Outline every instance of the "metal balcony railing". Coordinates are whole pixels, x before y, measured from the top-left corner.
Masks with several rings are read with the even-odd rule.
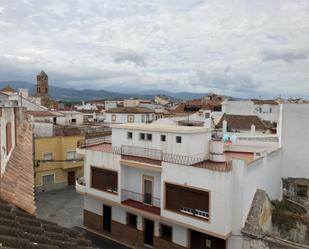
[[[143,194],[131,191],[124,189],[122,189],[121,200],[123,202],[129,200],[131,200],[139,202],[144,204],[149,205],[160,208],[160,198],[153,197],[151,194]]]
[[[139,147],[123,145],[121,147],[121,154],[124,155],[140,157],[148,158],[150,159],[162,161],[163,155],[163,154],[161,150],[144,148],[143,147]]]

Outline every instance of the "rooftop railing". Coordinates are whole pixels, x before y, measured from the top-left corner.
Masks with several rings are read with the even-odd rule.
[[[162,150],[139,147],[132,146],[122,145],[120,150],[120,154],[129,156],[133,156],[146,158],[161,161],[178,164],[187,165],[191,165],[204,161],[204,155],[180,155],[169,153],[164,153]],[[115,149],[118,147],[113,147],[113,150],[119,152],[119,149]]]

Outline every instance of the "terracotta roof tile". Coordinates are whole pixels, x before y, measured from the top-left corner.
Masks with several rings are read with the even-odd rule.
[[[63,248],[86,249],[91,249],[91,242],[87,240],[77,231],[61,227],[56,224],[38,219],[33,215],[19,209],[15,206],[0,199],[0,240],[1,248],[17,248],[58,249]]]
[[[216,126],[218,128],[222,128],[222,124],[223,120],[226,120],[227,122],[228,129],[245,130],[250,130],[252,125],[253,124],[257,130],[265,130],[270,128],[261,118],[255,115],[236,115],[224,114]]]

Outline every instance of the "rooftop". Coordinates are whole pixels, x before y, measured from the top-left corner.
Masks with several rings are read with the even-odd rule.
[[[255,115],[238,115],[224,114],[216,126],[219,128],[222,128],[222,123],[225,119],[227,122],[228,129],[248,130],[250,130],[252,125],[254,125],[256,129],[261,130],[269,129],[270,127],[259,117]]]
[[[209,128],[202,127],[182,126],[169,125],[161,124],[151,124],[131,123],[128,123],[124,124],[115,124],[110,127],[119,129],[138,130],[148,131],[159,132],[180,133],[199,133],[211,131],[210,130]]]
[[[155,111],[148,108],[142,107],[116,107],[118,108],[113,108],[108,110],[107,113],[155,113]]]
[[[91,242],[84,239],[80,233],[74,230],[62,227],[54,223],[36,218],[35,216],[24,211],[11,204],[8,203],[0,199],[0,248],[28,248],[49,249],[66,248],[87,249],[91,249]]]

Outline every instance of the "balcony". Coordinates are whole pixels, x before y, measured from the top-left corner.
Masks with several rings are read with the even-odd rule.
[[[138,162],[144,163],[157,165],[161,166],[162,158],[163,158],[163,154],[161,150],[154,149],[150,149],[141,147],[130,146],[122,145],[121,148],[121,155],[123,160],[137,161]]]
[[[156,215],[160,215],[160,198],[153,197],[150,195],[138,193],[124,189],[122,189],[121,199],[122,203],[123,204],[137,209],[151,213]]]
[[[76,190],[76,192],[81,193],[79,194],[84,194],[86,191],[86,185],[85,181],[83,177],[81,177],[77,179],[76,182],[75,186]]]

